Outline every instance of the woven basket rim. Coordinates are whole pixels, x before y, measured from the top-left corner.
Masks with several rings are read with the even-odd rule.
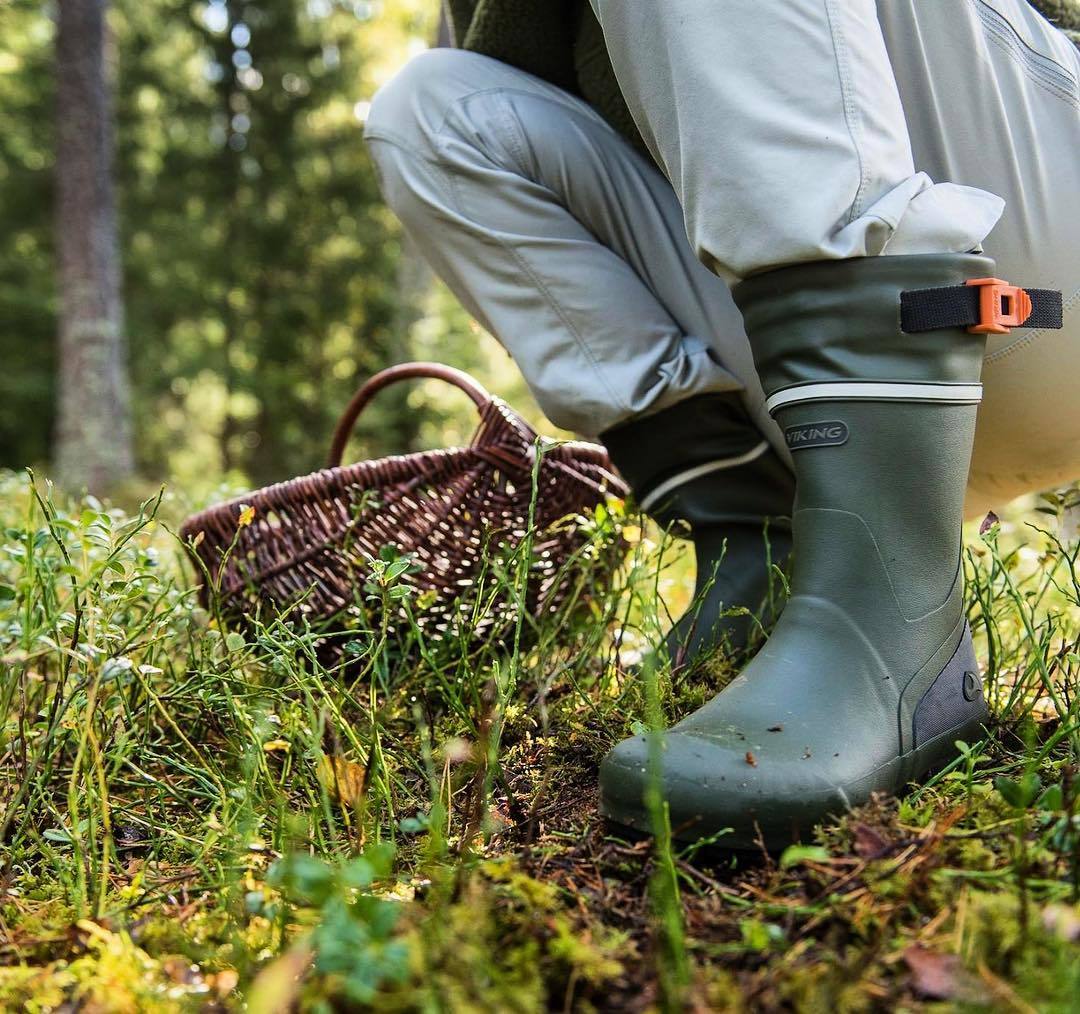
[[[436,593],[430,623],[436,623],[472,580],[490,536],[516,545],[531,521],[543,562],[536,571],[531,609],[564,593],[549,558],[567,558],[588,535],[566,520],[589,515],[598,504],[627,496],[628,490],[602,444],[574,438],[562,439],[539,435],[502,399],[491,395],[469,375],[441,364],[419,362],[389,367],[363,383],[339,420],[325,467],[240,493],[190,515],[178,529],[181,542],[207,574],[199,593],[205,603],[213,585],[229,608],[248,608],[256,596],[285,607],[307,586],[312,596],[304,608],[326,619],[353,600],[360,575],[386,543],[416,553],[421,565],[415,585]],[[422,378],[442,379],[468,394],[478,410],[479,421],[469,444],[396,454],[344,464],[341,460],[357,418],[377,393],[392,383]],[[487,609],[518,608],[518,602],[487,602]],[[531,506],[534,475],[538,482],[535,514]]]
[[[418,466],[444,466],[462,455],[477,454],[477,445],[470,444],[399,454],[394,454],[330,468],[324,468],[236,495],[226,500],[202,509],[186,518],[180,529],[181,538],[186,538],[205,527],[207,522],[236,516],[243,507],[254,507],[256,511],[273,509],[287,497],[290,505],[295,503],[294,490],[309,483],[326,492],[348,486],[364,489],[363,480],[378,479],[378,486],[384,485],[390,477],[376,475],[382,469],[396,470],[407,469],[412,478]],[[562,440],[541,436],[540,440],[545,443],[544,458],[554,458],[559,464],[569,464],[579,456],[591,460],[589,464],[605,466],[607,462],[606,452],[600,444],[578,439]],[[605,468],[614,489],[608,494],[616,499],[623,494],[617,488],[625,484],[616,474]],[[310,501],[322,498],[310,492],[302,498]],[[569,462],[559,460],[569,456]]]

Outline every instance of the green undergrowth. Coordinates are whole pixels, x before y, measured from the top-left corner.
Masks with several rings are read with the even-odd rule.
[[[194,574],[174,534],[182,510],[160,495],[129,514],[95,501],[62,500],[40,477],[0,475],[0,1002],[8,1010],[120,1011],[223,1010],[535,1011],[540,1010],[1076,1010],[1080,993],[1080,582],[1065,496],[967,533],[970,614],[994,716],[986,739],[964,745],[954,765],[899,800],[877,799],[775,857],[672,844],[660,808],[655,840],[621,840],[596,815],[596,768],[607,748],[633,730],[670,721],[707,699],[733,672],[723,657],[689,669],[633,664],[669,621],[657,595],[681,607],[688,575],[685,548],[642,527],[616,505],[580,522],[589,533],[578,591],[558,614],[520,621],[480,647],[423,639],[415,622],[423,608],[391,557],[359,593],[400,621],[350,629],[338,661],[330,661],[321,632],[278,617],[231,629],[196,601]],[[510,595],[520,595],[529,568],[520,554],[499,571]],[[602,580],[601,562],[619,544],[628,560],[612,580]]]

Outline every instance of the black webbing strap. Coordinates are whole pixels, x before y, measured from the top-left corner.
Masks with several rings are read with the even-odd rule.
[[[904,332],[914,333],[946,328],[968,327],[980,324],[980,287],[961,285],[902,291],[901,296],[901,327]],[[1062,294],[1057,290],[1024,288],[1032,303],[1032,311],[1022,324],[1012,325],[1027,328],[1061,329],[1063,325]]]

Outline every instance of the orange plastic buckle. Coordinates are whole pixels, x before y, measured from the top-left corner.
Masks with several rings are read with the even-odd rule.
[[[979,287],[980,323],[967,328],[968,332],[978,334],[1008,334],[1011,327],[1021,326],[1032,313],[1032,304],[1030,296],[1023,288],[1012,285],[1001,279],[989,277],[967,280],[966,285]]]

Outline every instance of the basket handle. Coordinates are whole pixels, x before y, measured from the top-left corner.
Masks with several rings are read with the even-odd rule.
[[[350,437],[357,418],[374,396],[389,385],[403,380],[417,378],[431,378],[443,380],[457,387],[468,395],[482,414],[492,403],[494,399],[477,381],[463,371],[436,362],[412,362],[393,366],[383,370],[371,377],[355,394],[343,413],[335,429],[327,463],[328,468],[338,467],[341,463],[346,445]]]

